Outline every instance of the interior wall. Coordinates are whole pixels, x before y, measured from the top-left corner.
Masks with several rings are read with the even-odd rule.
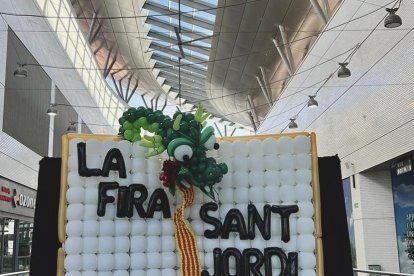
[[[11,29],[9,27],[8,36],[5,85],[4,106],[3,131],[10,135],[18,141],[38,154],[42,156],[47,156],[48,143],[49,117],[46,112],[50,102],[50,95],[51,79],[40,66],[27,66],[28,74],[27,78],[19,78],[14,76],[14,71],[17,67],[17,63],[39,64]]]
[[[72,122],[78,122],[78,116],[76,112],[72,106],[71,106],[57,86],[55,89],[55,101],[58,105],[58,116],[55,116],[54,127],[54,134],[53,153],[53,157],[61,157],[61,136],[67,133],[67,129],[71,121]]]

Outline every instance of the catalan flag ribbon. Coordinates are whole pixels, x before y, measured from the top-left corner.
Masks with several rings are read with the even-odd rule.
[[[190,206],[191,206],[194,200],[194,192],[193,187],[187,188],[181,185],[177,185],[179,193],[182,195],[183,199],[181,206],[177,209],[173,217],[173,221],[175,228],[175,237],[176,243],[180,256],[180,262],[181,276],[199,276],[201,273],[201,268],[199,254],[195,236],[186,221],[184,217],[185,209]]]

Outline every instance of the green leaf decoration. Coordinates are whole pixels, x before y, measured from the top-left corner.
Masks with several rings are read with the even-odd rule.
[[[173,124],[173,129],[176,131],[178,131],[180,128],[181,121],[183,117],[182,113],[181,115],[180,113],[176,118]]]

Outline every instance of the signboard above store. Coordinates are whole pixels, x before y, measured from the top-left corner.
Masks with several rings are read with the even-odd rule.
[[[396,174],[399,175],[412,171],[412,162],[411,158],[407,158],[405,159],[400,161],[396,163]]]

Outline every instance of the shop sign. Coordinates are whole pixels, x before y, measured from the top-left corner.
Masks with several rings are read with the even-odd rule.
[[[19,206],[25,207],[33,209],[35,208],[35,198],[29,196],[25,194],[22,194],[17,191],[17,189],[13,189],[13,195],[11,195],[11,191],[9,187],[5,186],[1,186],[0,202],[1,201],[7,202],[11,202],[13,207],[15,208]]]

